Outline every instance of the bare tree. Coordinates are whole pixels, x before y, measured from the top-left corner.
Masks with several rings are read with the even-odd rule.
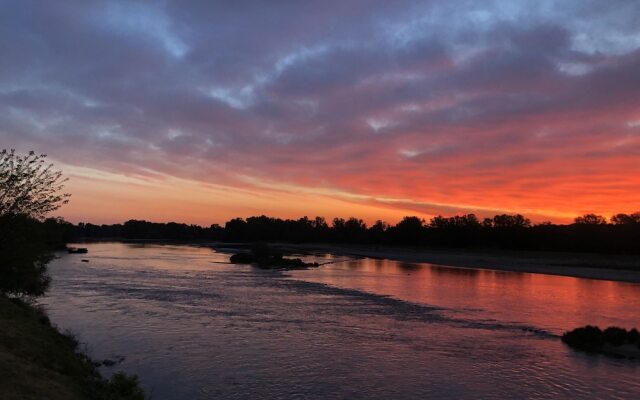
[[[62,177],[62,172],[54,169],[53,165],[45,162],[46,154],[37,155],[33,150],[24,156],[16,154],[14,149],[9,150],[3,149],[0,153],[0,216],[7,215],[23,215],[38,219],[42,218],[48,213],[56,210],[68,201],[70,194],[61,192],[67,179]]]

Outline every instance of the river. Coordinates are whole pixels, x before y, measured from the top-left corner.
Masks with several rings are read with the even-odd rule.
[[[62,254],[48,266],[53,285],[43,302],[54,324],[77,335],[92,358],[118,361],[114,367],[100,367],[104,375],[121,370],[138,375],[144,388],[156,399],[419,399],[431,398],[466,399],[640,398],[640,362],[589,355],[566,348],[557,335],[584,324],[613,325],[629,328],[640,325],[640,285],[537,274],[459,268],[317,254],[305,258],[327,264],[316,269],[280,272],[227,263],[230,256],[204,247],[145,244],[88,243],[89,254]]]

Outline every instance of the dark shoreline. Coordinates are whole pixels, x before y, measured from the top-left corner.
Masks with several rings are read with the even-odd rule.
[[[97,369],[97,363],[89,358],[81,349],[78,340],[69,332],[60,332],[41,307],[16,298],[0,297],[0,374],[0,391],[3,399],[38,399],[65,400],[84,399],[107,400],[125,399],[130,400],[142,400],[147,398],[140,386],[137,377],[116,372],[110,379],[104,378]]]

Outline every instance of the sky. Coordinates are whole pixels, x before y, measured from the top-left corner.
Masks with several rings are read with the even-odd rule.
[[[67,176],[71,202],[57,213],[73,222],[115,223],[131,218],[209,224],[252,215],[349,217],[396,222],[404,215],[434,216],[475,213],[481,216],[519,212],[537,221],[565,222],[586,212],[609,215],[640,210],[640,4],[637,0],[491,1],[161,1],[0,1],[0,147],[46,154]]]

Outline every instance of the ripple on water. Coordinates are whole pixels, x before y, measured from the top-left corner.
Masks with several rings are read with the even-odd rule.
[[[568,284],[575,285],[580,300],[581,287],[588,287],[596,297],[605,286],[554,280],[542,280],[519,276],[512,280],[487,274],[450,274],[413,268],[410,280],[392,264],[377,264],[375,274],[367,271],[367,259],[333,264],[313,270],[282,273],[225,264],[225,257],[208,249],[183,246],[135,246],[104,244],[90,244],[91,266],[82,265],[76,258],[64,256],[49,267],[54,280],[50,294],[44,300],[55,323],[78,333],[96,359],[117,355],[127,356],[118,367],[139,374],[143,384],[156,399],[211,398],[242,399],[256,398],[309,399],[539,398],[635,398],[640,392],[636,364],[586,355],[568,350],[555,336],[564,326],[534,316],[543,313],[529,305],[528,293],[553,297]],[[614,305],[609,307],[595,306],[591,313],[623,321],[630,320],[624,309]],[[570,315],[576,312],[570,301],[554,303],[553,315]],[[622,286],[625,301],[633,306],[640,305],[640,293]],[[526,305],[522,313],[508,311]],[[517,285],[513,290],[499,285]]]

